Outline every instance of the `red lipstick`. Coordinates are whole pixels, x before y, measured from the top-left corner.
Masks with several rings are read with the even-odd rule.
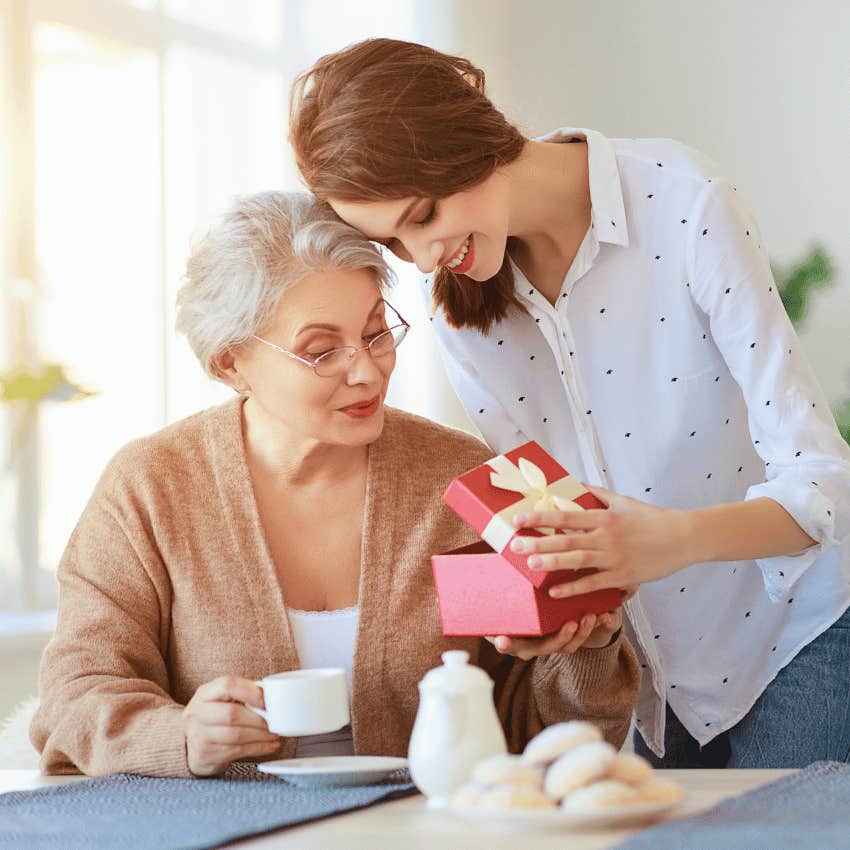
[[[381,403],[381,398],[379,394],[371,399],[344,407],[340,408],[340,412],[344,413],[349,416],[355,418],[366,418],[374,414],[378,409]]]

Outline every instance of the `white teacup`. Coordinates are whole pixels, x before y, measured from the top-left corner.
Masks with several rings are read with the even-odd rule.
[[[327,733],[340,729],[349,723],[349,711],[345,672],[342,668],[317,668],[296,670],[270,675],[256,682],[262,689],[266,708],[262,710],[249,705],[245,706],[266,720],[270,732],[283,736],[292,737]]]

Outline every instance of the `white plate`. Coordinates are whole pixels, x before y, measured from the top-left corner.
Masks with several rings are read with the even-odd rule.
[[[627,806],[610,807],[603,810],[591,812],[571,812],[560,809],[542,810],[521,809],[467,808],[448,806],[443,810],[451,815],[485,824],[491,824],[499,828],[510,827],[525,830],[543,831],[617,828],[637,825],[656,820],[671,811],[680,804],[680,800],[675,802],[643,803]]]
[[[278,760],[257,764],[259,770],[279,777],[293,784],[304,787],[343,786],[366,785],[382,781],[396,771],[407,767],[408,763],[406,758],[374,756],[327,756]]]

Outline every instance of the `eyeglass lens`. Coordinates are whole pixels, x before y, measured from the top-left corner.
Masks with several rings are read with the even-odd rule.
[[[346,347],[329,352],[317,359],[315,367],[317,374],[324,377],[330,377],[340,374],[349,368],[352,360],[356,355],[356,348]],[[403,340],[406,335],[407,325],[399,325],[387,330],[372,339],[368,346],[371,357],[384,356],[394,351]]]

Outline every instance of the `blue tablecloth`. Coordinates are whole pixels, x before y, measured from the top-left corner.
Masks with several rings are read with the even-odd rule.
[[[685,819],[671,821],[640,833],[619,845],[616,850],[842,850],[850,847],[850,765],[836,762],[819,762],[768,785],[722,802],[705,814]]]
[[[126,773],[26,791],[15,791],[0,795],[0,850],[119,850],[164,850],[168,848],[210,848],[244,837],[364,807],[415,791],[405,772],[398,781],[359,787],[304,789],[255,771],[252,767],[232,770],[225,778],[201,779],[151,778]]]

